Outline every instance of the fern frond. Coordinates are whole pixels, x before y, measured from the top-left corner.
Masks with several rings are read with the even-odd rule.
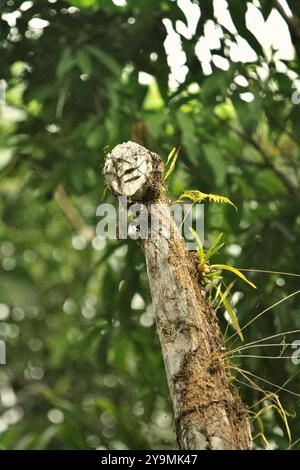
[[[195,202],[199,203],[207,199],[211,202],[230,204],[231,205],[237,210],[237,208],[230,199],[224,196],[222,196],[214,194],[209,193],[209,194],[196,190],[186,190],[180,195],[179,200],[185,199],[189,199]]]

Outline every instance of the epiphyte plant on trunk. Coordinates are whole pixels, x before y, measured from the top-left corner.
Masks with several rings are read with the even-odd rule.
[[[230,293],[234,284],[233,282],[227,287],[224,282],[221,273],[222,270],[230,271],[252,287],[256,289],[256,286],[243,275],[240,270],[226,264],[210,264],[210,258],[218,252],[225,245],[221,240],[223,233],[219,234],[212,242],[208,249],[204,250],[200,237],[194,229],[190,226],[190,230],[197,243],[197,254],[198,258],[197,265],[197,269],[199,273],[199,282],[206,287],[209,287],[210,297],[214,288],[216,291],[213,301],[213,305],[219,300],[216,310],[223,305],[228,314],[233,327],[237,332],[243,342],[243,335],[240,328],[237,317],[232,308],[229,299]],[[181,202],[187,199],[192,201],[192,206],[197,203],[201,203],[207,200],[210,202],[228,204],[237,209],[234,203],[227,197],[211,193],[207,194],[197,190],[184,190],[176,202]],[[168,156],[166,166],[168,167],[165,174],[164,181],[172,174],[179,155],[179,149],[173,148]]]

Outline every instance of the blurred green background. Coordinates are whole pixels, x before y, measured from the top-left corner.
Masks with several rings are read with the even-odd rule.
[[[155,325],[142,249],[133,241],[104,241],[95,236],[97,206],[102,202],[104,183],[101,172],[106,152],[122,141],[134,140],[165,157],[174,146],[181,147],[179,159],[169,183],[170,196],[175,199],[186,188],[227,195],[238,206],[238,213],[228,206],[206,204],[205,234],[208,241],[223,231],[226,248],[214,259],[233,266],[300,273],[299,163],[300,119],[299,69],[300,39],[300,3],[295,1],[261,1],[120,0],[1,1],[0,72],[1,86],[0,147],[0,339],[6,342],[7,365],[0,365],[0,445],[2,449],[149,449],[176,448],[171,408]],[[281,389],[279,397],[289,416],[293,448],[300,448],[299,365],[293,365],[291,359],[274,360],[249,357],[238,360],[242,368],[264,379],[294,391],[295,396]],[[232,299],[241,327],[265,308],[299,289],[299,279],[289,276],[252,273],[248,277],[259,286],[256,291],[238,281]],[[244,330],[246,342],[300,328],[298,295],[273,308]],[[282,417],[272,408],[263,414],[264,434],[272,448],[287,449],[290,444]],[[249,407],[265,396],[242,376],[236,377],[247,385],[235,382]],[[282,347],[247,349],[249,355],[279,355]],[[251,377],[258,387],[276,392],[278,388]],[[277,343],[300,339],[299,334],[275,338]],[[221,309],[218,313],[223,332],[227,324]],[[291,355],[294,350],[287,345],[283,355]],[[255,422],[252,434],[261,432]],[[263,447],[258,436],[254,446]],[[114,201],[107,192],[104,201]],[[268,400],[253,410],[268,406]]]

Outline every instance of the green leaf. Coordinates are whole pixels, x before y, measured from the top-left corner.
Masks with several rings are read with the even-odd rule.
[[[202,243],[200,238],[196,231],[191,227],[189,229],[192,234],[194,237],[198,245],[198,247],[197,252],[199,257],[199,261],[201,265],[205,263],[205,255]]]
[[[212,267],[211,268],[221,269],[223,270],[227,270],[233,273],[247,283],[252,287],[255,289],[258,288],[250,281],[237,269],[231,266],[222,264],[214,264],[210,266]]]
[[[225,180],[227,169],[227,163],[220,151],[220,149],[216,146],[211,144],[207,144],[202,146],[208,163],[212,169],[215,175],[215,183],[218,187],[223,185]]]
[[[86,46],[86,48],[90,53],[92,55],[107,69],[117,77],[120,78],[122,73],[122,69],[119,65],[111,56],[101,49],[92,45],[90,45]]]
[[[175,167],[176,163],[179,153],[179,148],[173,153],[172,154],[173,150],[171,152],[168,157],[169,167],[164,177],[164,182],[170,176],[173,171]]]
[[[174,147],[170,152],[167,158],[167,162],[166,164],[168,165],[170,161],[174,156],[176,151],[176,147]]]
[[[221,289],[222,285],[220,282],[216,288],[216,291],[212,304],[216,303],[215,302],[218,298],[221,292]]]
[[[209,193],[209,194],[196,190],[186,190],[179,196],[179,200],[184,199],[190,199],[194,201],[199,203],[208,198],[209,202],[222,203],[228,204],[232,206],[237,210],[237,208],[232,202],[229,198],[222,196],[214,194]]]
[[[74,53],[72,51],[70,47],[66,47],[57,66],[56,73],[58,78],[60,78],[64,77],[69,70],[76,64],[76,57]]]
[[[209,252],[209,256],[207,252],[206,257],[207,261],[209,259],[215,254],[221,250],[221,249],[225,244],[226,243],[222,243],[218,245],[215,248]]]
[[[224,292],[225,293],[222,293],[221,288],[221,284],[219,284],[220,289],[219,293],[220,299],[219,303],[216,308],[217,310],[222,303],[223,303],[224,299],[227,299],[235,283],[235,281],[232,281],[226,288]]]
[[[243,335],[240,328],[238,321],[234,312],[230,305],[230,304],[226,297],[225,296],[222,300],[222,302],[229,316],[233,326],[239,336],[242,341],[244,341]]]
[[[162,109],[163,109],[165,103],[164,102],[161,95],[160,90],[157,83],[157,80],[153,78],[150,83],[148,87],[148,90],[143,103],[143,109],[149,111],[156,111]]]
[[[257,54],[259,57],[264,55],[262,46],[260,42],[256,38],[252,32],[248,28],[246,22],[246,14],[248,7],[248,2],[239,0],[230,0],[230,14],[233,20],[235,26],[238,32],[248,43]]]
[[[256,131],[258,125],[263,114],[262,99],[260,95],[259,87],[255,82],[249,90],[254,96],[254,99],[250,102],[246,102],[237,95],[232,98],[238,117],[242,126],[247,133],[252,134]]]
[[[198,164],[199,154],[199,144],[198,139],[196,134],[197,130],[196,131],[195,121],[192,113],[186,113],[179,110],[176,114],[176,120],[180,129],[182,137],[181,138],[182,145],[187,153],[189,158],[193,163]]]
[[[220,241],[223,235],[223,233],[220,233],[213,241],[208,249],[206,254],[206,258],[207,260],[221,248],[224,246],[224,243],[219,244]]]
[[[78,51],[76,57],[77,62],[83,74],[90,75],[92,71],[92,63],[91,59],[89,55],[85,50],[82,49]]]

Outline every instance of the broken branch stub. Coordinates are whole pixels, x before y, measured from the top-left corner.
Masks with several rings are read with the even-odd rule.
[[[246,411],[236,391],[231,387],[228,372],[228,364],[223,353],[223,343],[215,313],[212,309],[198,280],[195,264],[176,226],[162,189],[163,179],[163,166],[159,157],[138,144],[130,142],[117,146],[106,159],[104,174],[107,182],[115,193],[128,196],[145,204],[150,211],[152,203],[156,203],[156,213],[163,223],[171,227],[168,237],[161,229],[151,235],[151,229],[143,243],[151,292],[155,313],[156,321],[174,413],[177,438],[180,448],[189,450],[202,449],[224,450],[235,449],[249,449],[251,445],[251,433]],[[138,173],[138,168],[143,168],[143,174]]]
[[[154,153],[149,151],[139,144],[129,141],[129,142],[117,145],[106,158],[103,173],[107,183],[116,194],[129,197],[133,200],[153,200],[157,198],[162,184],[163,172],[163,165],[159,156]]]

